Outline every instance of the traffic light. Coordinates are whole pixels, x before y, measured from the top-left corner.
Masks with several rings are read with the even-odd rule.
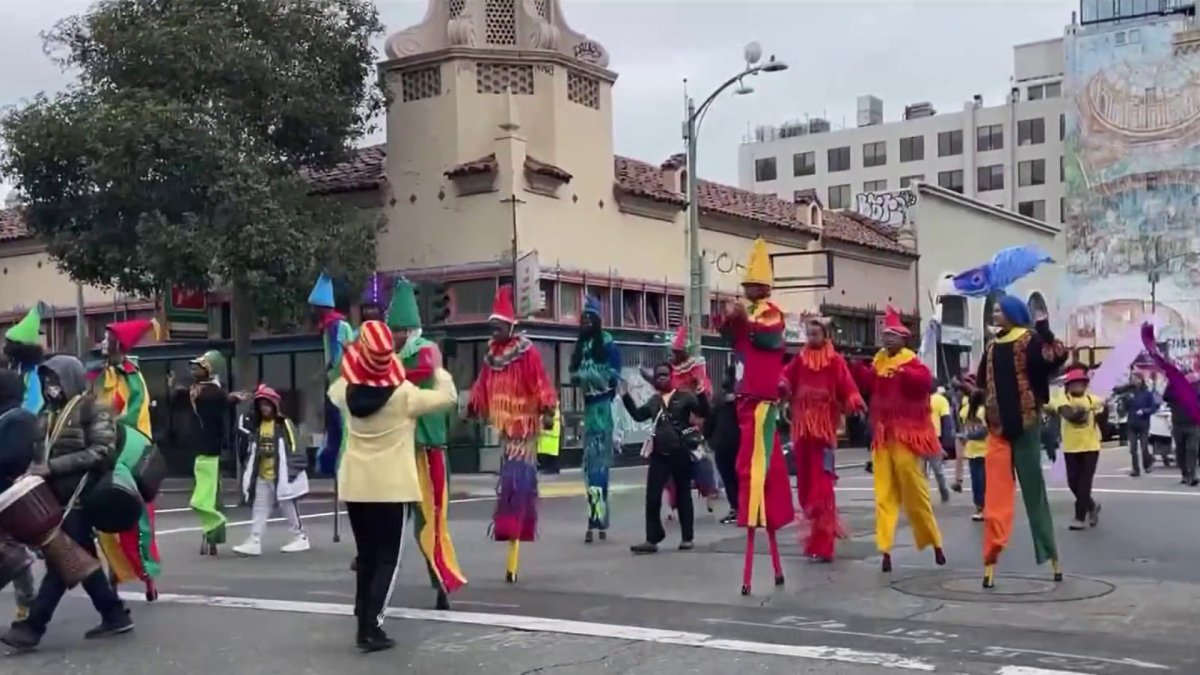
[[[444,283],[432,283],[429,287],[429,324],[437,324],[446,322],[449,318],[451,314],[451,302],[447,287]]]

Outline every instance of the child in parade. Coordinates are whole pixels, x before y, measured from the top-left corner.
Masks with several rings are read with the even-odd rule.
[[[975,512],[972,516],[973,521],[982,522],[986,487],[985,480],[985,458],[987,451],[987,431],[985,414],[982,406],[983,394],[974,388],[975,378],[973,374],[964,378],[964,388],[968,393],[964,396],[959,413],[960,423],[959,439],[962,449],[956,461],[956,472],[955,491],[961,491],[964,459],[968,466],[971,490]]]
[[[1104,407],[1104,401],[1087,391],[1089,381],[1086,366],[1074,365],[1067,369],[1064,379],[1064,391],[1051,400],[1049,407],[1062,418],[1062,448],[1069,487],[1075,497],[1074,519],[1069,526],[1069,530],[1080,530],[1097,525],[1101,506],[1092,499],[1092,488],[1100,453],[1102,436],[1097,420],[1097,415]]]

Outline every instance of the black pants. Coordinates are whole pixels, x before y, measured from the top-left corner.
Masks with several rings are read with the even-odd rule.
[[[739,486],[736,469],[736,447],[725,451],[718,449],[714,449],[715,463],[721,478],[731,511],[736,512],[738,508],[738,490]]]
[[[1176,461],[1183,479],[1190,482],[1196,478],[1198,457],[1200,453],[1200,428],[1192,427],[1186,427],[1173,431]]]
[[[403,503],[381,503],[347,502],[346,507],[355,541],[357,555],[355,605],[360,631],[373,626],[381,626],[385,609],[390,597],[398,570],[406,507]]]
[[[1148,472],[1152,467],[1154,463],[1154,458],[1149,441],[1149,427],[1134,428],[1136,427],[1127,427],[1128,443],[1133,473],[1140,473],[1143,466]],[[1141,462],[1139,465],[1139,453]]]
[[[68,589],[53,567],[48,566],[28,615],[28,625],[38,634],[44,633],[65,593]],[[113,622],[120,619],[125,610],[124,605],[117,595],[103,570],[97,570],[83,581],[82,585],[97,611],[105,621]],[[97,552],[91,523],[82,509],[73,509],[62,523],[62,531],[95,558]]]
[[[655,453],[651,454],[647,475],[646,500],[646,541],[656,545],[667,537],[661,521],[662,496],[668,481],[673,482],[677,497],[677,508],[682,541],[691,542],[694,537],[694,513],[691,489],[692,473],[691,461],[688,453],[682,450],[678,450],[672,454],[666,455]]]
[[[1096,506],[1091,496],[1094,478],[1098,463],[1100,452],[1097,450],[1085,452],[1064,452],[1064,458],[1067,477],[1069,487],[1075,497],[1075,520],[1084,521]]]

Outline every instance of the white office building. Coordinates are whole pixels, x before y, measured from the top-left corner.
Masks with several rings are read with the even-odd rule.
[[[854,208],[857,195],[901,189],[916,181],[935,184],[1048,223],[1063,223],[1064,201],[1063,166],[1064,102],[1061,97],[1064,72],[1063,38],[1015,46],[1013,85],[1007,101],[987,102],[977,95],[958,111],[938,114],[928,102],[907,105],[901,121],[884,122],[882,101],[872,96],[859,97],[857,127],[833,130],[829,122],[820,118],[773,127],[760,127],[739,149],[739,181],[742,188],[786,198],[800,194],[816,195],[829,208]]]

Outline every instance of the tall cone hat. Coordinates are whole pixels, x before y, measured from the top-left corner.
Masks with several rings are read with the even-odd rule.
[[[5,332],[5,339],[14,343],[31,345],[40,343],[40,332],[43,310],[43,304],[39,302],[30,308],[24,318]]]
[[[761,238],[754,240],[743,281],[744,284],[760,284],[768,286],[774,286],[773,272],[769,252],[766,241]]]

